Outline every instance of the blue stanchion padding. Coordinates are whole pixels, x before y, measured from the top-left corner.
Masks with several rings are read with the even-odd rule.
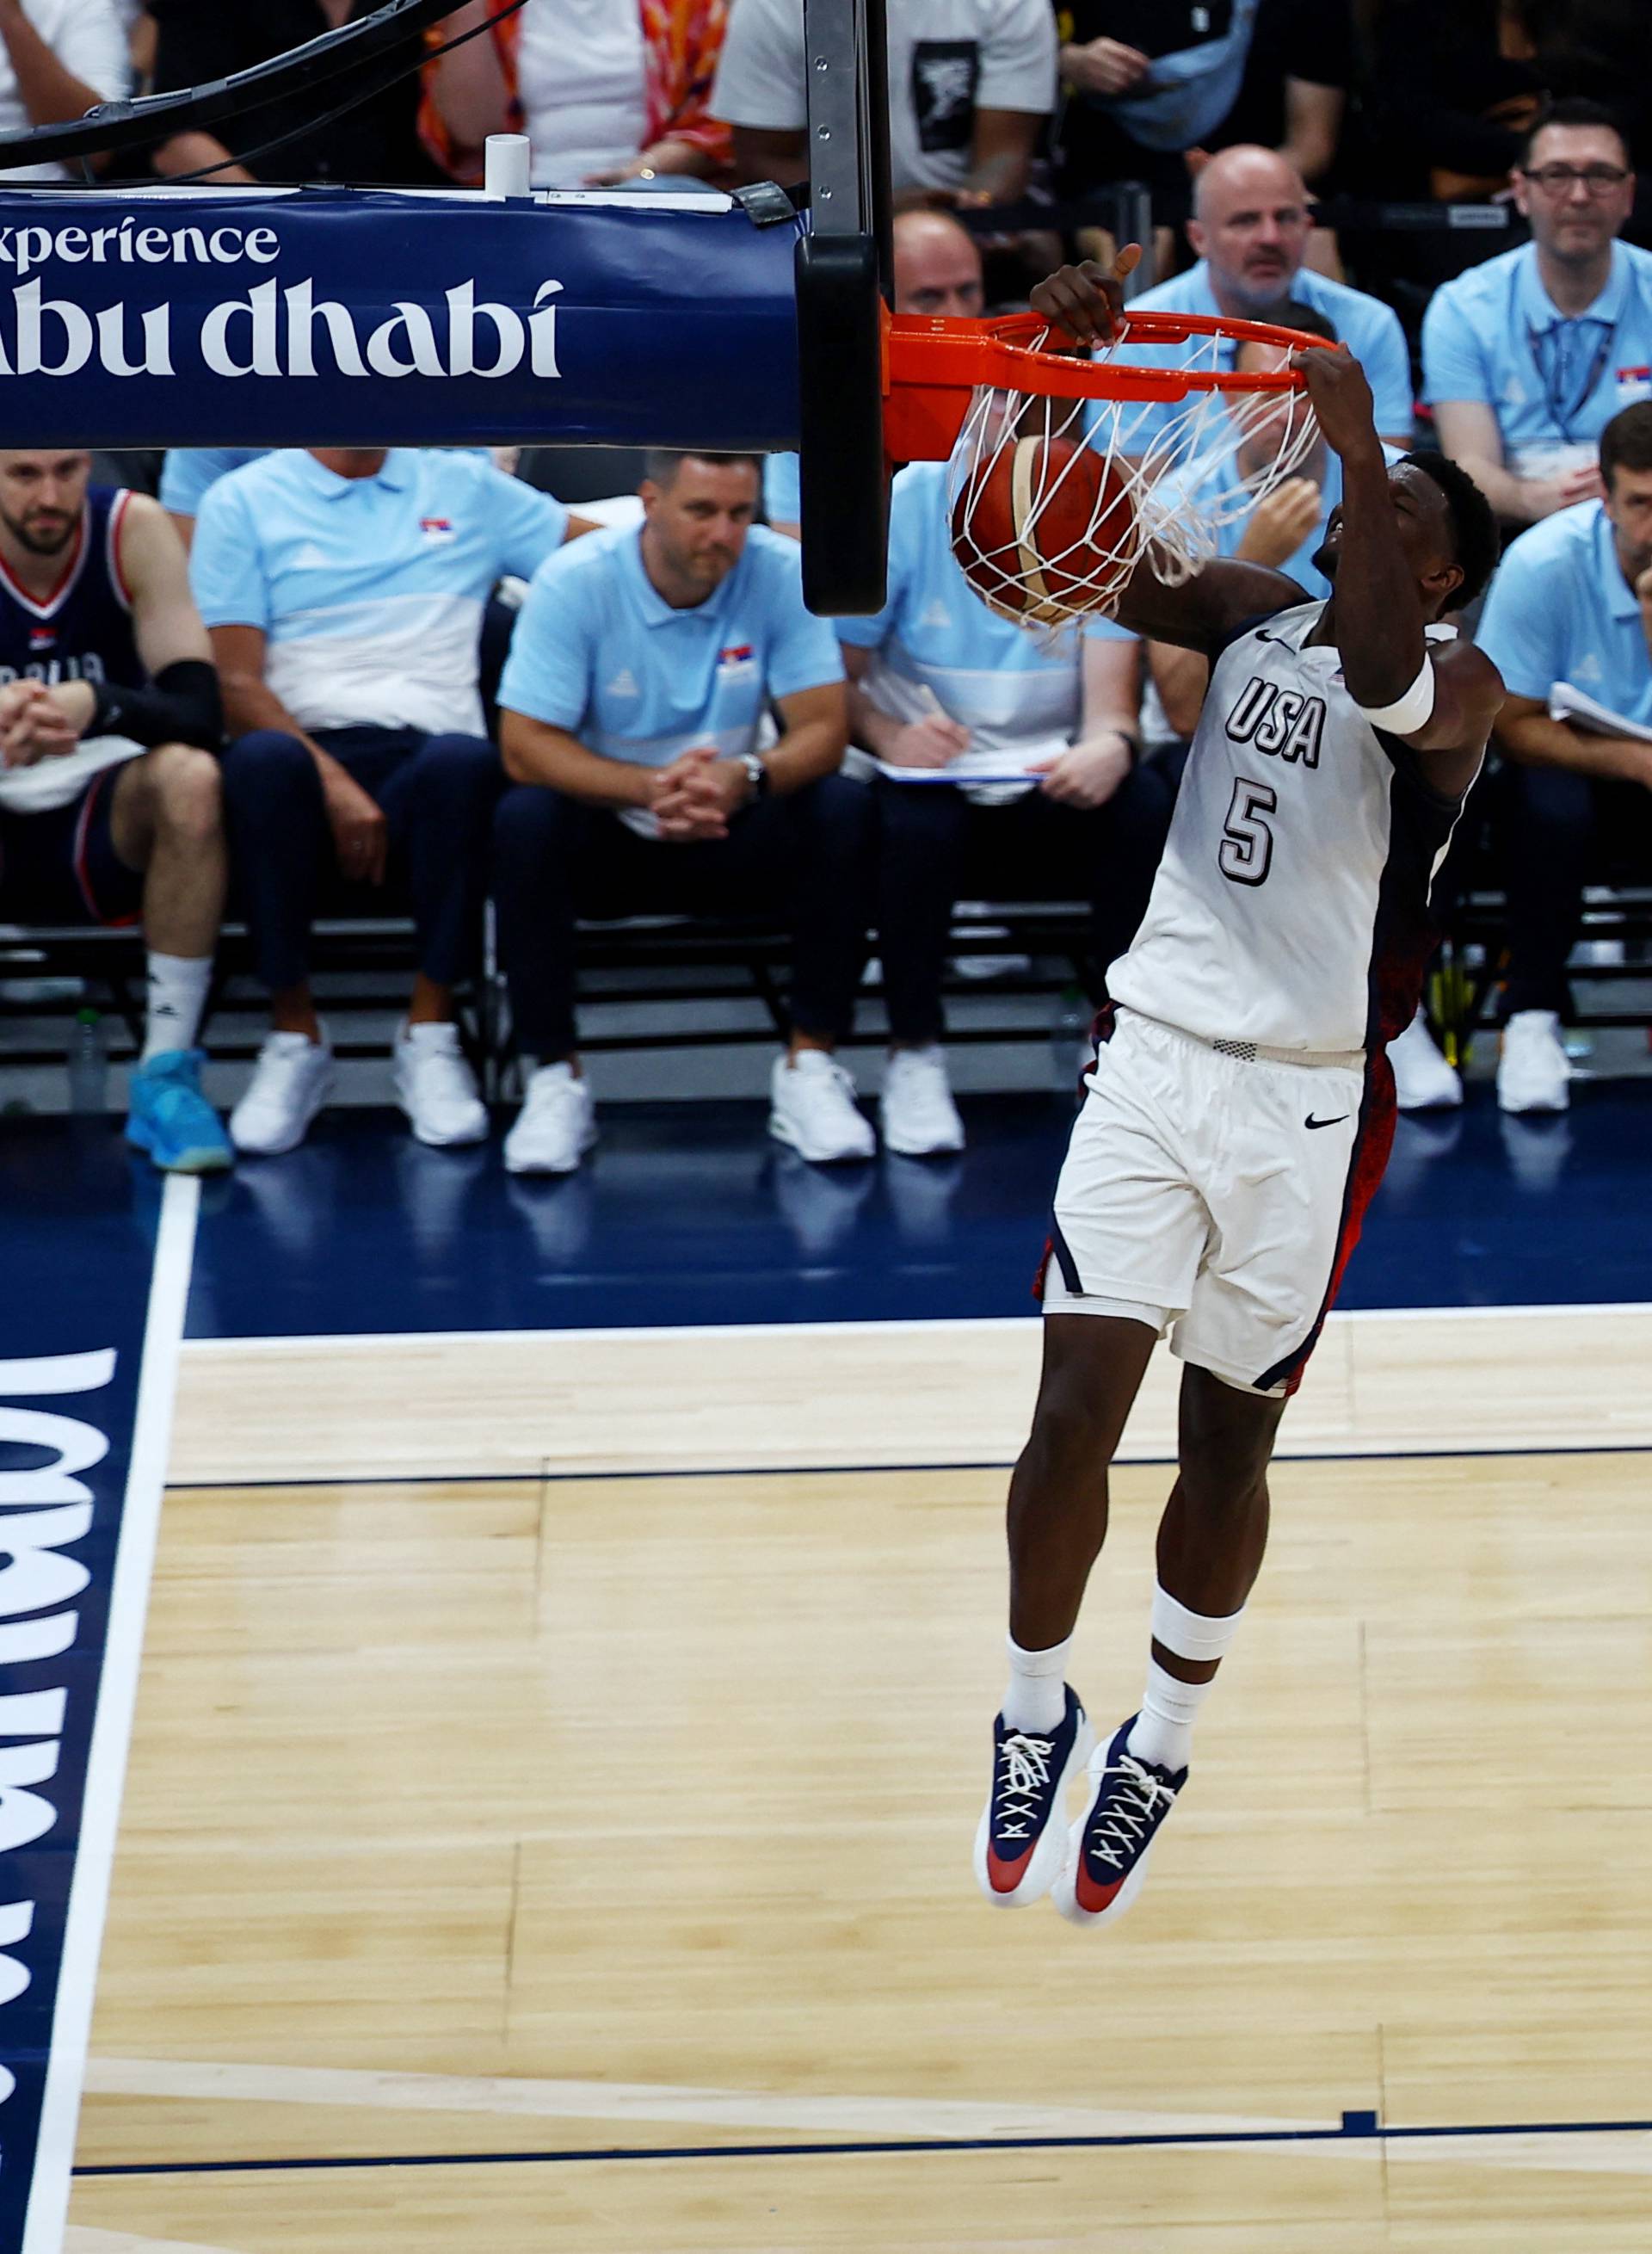
[[[742,209],[708,199],[705,210],[664,209],[656,197],[622,206],[488,203],[475,196],[327,190],[152,194],[0,192],[0,431],[10,448],[510,443],[794,450],[799,439],[793,225],[757,227]]]

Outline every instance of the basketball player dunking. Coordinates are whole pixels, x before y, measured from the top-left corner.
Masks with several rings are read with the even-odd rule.
[[[1018,1907],[1051,1890],[1061,1913],[1082,1926],[1117,1918],[1138,1894],[1151,1845],[1186,1782],[1193,1727],[1259,1570],[1270,1522],[1267,1469],[1282,1411],[1315,1344],[1392,1141],[1395,1087],[1383,1046],[1410,1021],[1431,948],[1430,886],[1480,766],[1503,686],[1484,654],[1435,622],[1479,593],[1496,558],[1495,523],[1473,481],[1440,456],[1417,453],[1388,468],[1364,374],[1341,348],[1296,355],[1324,438],[1343,463],[1344,498],[1316,561],[1334,591],[1320,603],[1273,570],[1222,560],[1173,589],[1138,567],[1116,611],[1125,626],[1206,654],[1213,674],[1164,858],[1136,942],[1111,969],[1095,1068],[1060,1179],[1044,1275],[1044,1359],[1034,1423],[1009,1492],[1010,1673],[975,1858],[978,1883],[993,1903]],[[1066,1675],[1069,1640],[1108,1521],[1108,1469],[1156,1342],[1169,1329],[1182,1372],[1178,1476],[1158,1530],[1148,1683],[1141,1709],[1089,1758],[1087,1807],[1068,1831],[1065,1796],[1096,1740]],[[1117,310],[1116,276],[1094,265],[1064,269],[1034,292],[1033,307],[1082,344],[1109,334]]]

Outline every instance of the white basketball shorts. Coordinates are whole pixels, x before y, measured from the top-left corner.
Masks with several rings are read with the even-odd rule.
[[[1096,1060],[1056,1189],[1053,1229],[1042,1277],[1045,1313],[1126,1314],[1172,1333],[1172,1351],[1239,1389],[1277,1396],[1294,1391],[1317,1339],[1389,1153],[1394,1127],[1393,1081],[1385,1055],[1299,1062],[1234,1045],[1236,1053],[1122,1008],[1104,1015]]]

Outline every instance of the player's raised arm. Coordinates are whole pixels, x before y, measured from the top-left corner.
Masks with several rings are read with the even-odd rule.
[[[1348,691],[1374,725],[1439,759],[1441,787],[1453,792],[1466,788],[1476,772],[1503,695],[1502,680],[1485,654],[1463,640],[1432,644],[1424,629],[1477,594],[1495,557],[1495,533],[1488,506],[1463,472],[1437,456],[1409,455],[1390,470],[1376,431],[1370,388],[1356,360],[1340,348],[1297,354],[1292,364],[1304,376],[1324,438],[1343,464],[1343,501],[1326,537],[1335,590],[1327,622]]]

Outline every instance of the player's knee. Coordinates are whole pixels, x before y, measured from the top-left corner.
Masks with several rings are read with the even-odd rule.
[[[223,791],[220,766],[212,753],[195,746],[172,743],[150,751],[146,759],[159,827],[173,836],[194,844],[207,844],[216,838],[221,830]]]
[[[1266,1491],[1267,1474],[1283,1404],[1273,1397],[1245,1392],[1192,1365],[1185,1376],[1180,1410],[1181,1447],[1180,1481],[1188,1500],[1205,1514],[1249,1510]]]
[[[1116,1444],[1119,1420],[1104,1385],[1096,1382],[1095,1373],[1071,1363],[1046,1372],[1037,1404],[1029,1447],[1053,1476],[1061,1479],[1100,1475],[1110,1464]]]

